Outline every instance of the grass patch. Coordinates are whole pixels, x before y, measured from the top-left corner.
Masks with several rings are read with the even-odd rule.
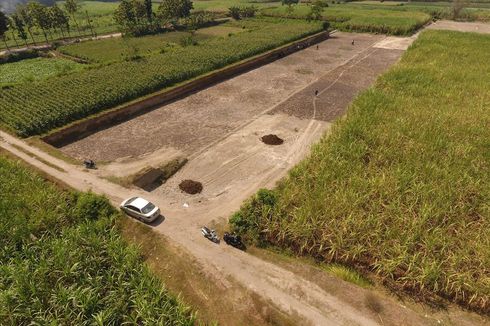
[[[11,63],[0,64],[0,86],[32,82],[47,79],[51,77],[60,76],[83,70],[85,66],[67,59],[57,58],[43,58],[28,59]]]
[[[179,43],[183,38],[191,36],[191,32],[183,32],[177,31],[139,37],[119,37],[100,40],[87,41],[76,44],[66,45],[58,48],[59,51],[65,54],[83,59],[93,63],[108,63],[125,61],[138,57],[145,57],[170,51],[175,48],[180,48]],[[204,35],[198,34],[197,39],[202,40],[208,38]]]
[[[348,267],[337,264],[330,264],[321,267],[329,273],[345,281],[359,286],[365,288],[371,287],[371,282],[362,276],[360,273],[353,269]]]
[[[404,55],[399,63],[376,81],[375,87],[361,94],[353,103],[346,118],[338,121],[331,134],[314,147],[310,156],[293,169],[274,191],[262,190],[250,200],[230,220],[234,229],[252,239],[290,250],[299,255],[313,256],[326,262],[336,262],[373,272],[394,289],[407,291],[428,300],[439,295],[468,307],[488,313],[490,309],[490,233],[490,153],[489,148],[490,124],[490,62],[486,59],[490,50],[490,36],[446,31],[425,31]]]
[[[188,307],[166,290],[161,282],[151,274],[143,262],[138,250],[124,241],[115,223],[122,217],[109,203],[107,199],[88,193],[61,191],[21,165],[1,155],[0,160],[0,277],[0,324],[11,325],[36,324],[122,324],[126,323],[143,324],[194,325],[195,317]]]

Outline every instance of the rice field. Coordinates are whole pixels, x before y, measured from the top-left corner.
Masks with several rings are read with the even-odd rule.
[[[40,57],[38,58],[22,60],[17,62],[0,64],[0,86],[37,81],[46,79],[51,77],[65,75],[69,73],[80,71],[86,68],[84,65],[75,62],[67,59],[57,58],[46,58]]]
[[[490,312],[490,192],[490,62],[490,35],[442,31],[425,31],[391,70],[378,79],[374,87],[360,95],[350,107],[346,118],[336,123],[331,134],[313,147],[311,155],[292,170],[274,191],[262,190],[245,204],[230,220],[232,227],[251,241],[266,245],[270,244],[327,262],[339,263],[353,267],[367,275],[374,273],[393,289],[407,292],[429,301],[447,298],[464,306],[486,313]]]
[[[196,315],[181,300],[169,293],[159,279],[153,276],[144,264],[139,250],[123,241],[115,222],[122,216],[104,198],[88,193],[77,193],[60,190],[23,166],[7,158],[0,152],[0,244],[0,325],[119,325],[123,324],[170,325],[194,325]]]

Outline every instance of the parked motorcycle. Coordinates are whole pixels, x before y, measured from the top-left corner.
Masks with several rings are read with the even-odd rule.
[[[227,232],[225,232],[223,238],[226,244],[230,245],[236,248],[241,250],[245,250],[245,245],[244,245],[240,236],[233,233],[231,234]]]
[[[84,164],[85,168],[90,169],[96,169],[96,165],[94,161],[89,159],[88,160],[84,160]]]
[[[211,230],[205,226],[203,226],[201,230],[202,233],[204,237],[215,243],[219,244],[220,240],[215,230]]]

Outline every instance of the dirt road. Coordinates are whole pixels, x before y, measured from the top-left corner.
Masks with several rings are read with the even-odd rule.
[[[332,120],[345,112],[347,103],[361,90],[370,85],[379,74],[397,59],[410,42],[402,38],[394,39],[378,36],[347,60],[340,61],[332,68],[299,81],[279,94],[268,96],[252,110],[245,117],[230,110],[219,111],[225,117],[233,117],[228,122],[232,127],[219,128],[201,145],[162,145],[165,139],[152,140],[148,135],[139,140],[142,147],[150,143],[150,153],[168,147],[185,152],[185,146],[196,146],[189,164],[164,186],[150,193],[142,190],[124,188],[99,177],[98,172],[88,171],[60,160],[4,132],[0,132],[0,146],[44,172],[76,189],[104,194],[117,206],[126,197],[139,195],[149,199],[161,207],[165,217],[153,224],[153,228],[184,248],[200,262],[207,273],[218,279],[231,277],[284,311],[300,316],[306,324],[323,325],[423,325],[437,324],[437,320],[405,306],[395,299],[385,296],[380,299],[384,311],[375,312],[363,303],[370,291],[347,284],[348,293],[334,294],[315,283],[284,268],[222,244],[216,245],[203,238],[199,231],[202,224],[225,219],[248,197],[260,187],[271,187],[297,162],[307,154],[310,145],[328,129]],[[190,197],[175,190],[177,181],[187,176],[203,178],[205,189],[201,196]],[[259,136],[272,129],[286,140],[283,146],[271,147],[259,142]],[[121,129],[109,130],[99,155],[104,155],[122,134]],[[239,109],[248,96],[236,96],[222,98],[222,102],[233,101],[233,107]],[[162,108],[161,112],[144,121],[163,125],[169,113],[157,116],[169,108]],[[199,110],[197,98],[188,98],[176,104],[183,108],[193,100],[193,111]],[[351,44],[352,34],[343,33],[336,36],[345,44]],[[277,72],[276,80],[287,77],[276,64],[270,72]],[[209,88],[209,92],[217,92],[231,85],[225,83]],[[240,80],[245,85],[258,82],[246,74]],[[199,116],[191,130],[195,132],[203,116]],[[298,54],[305,56],[311,55],[314,49],[307,49]],[[135,145],[135,156],[147,153],[146,149],[141,153]],[[347,95],[337,102],[336,96],[343,93]],[[327,48],[331,39],[319,45]],[[94,139],[88,139],[84,146],[89,146]],[[120,127],[132,130],[131,124]],[[211,102],[210,107],[222,105]],[[117,136],[109,140],[112,132]],[[338,284],[343,284],[342,280],[334,280]],[[258,70],[271,68],[268,65]],[[240,92],[240,87],[231,93]],[[203,141],[197,138],[196,144]],[[299,104],[304,110],[298,109]]]

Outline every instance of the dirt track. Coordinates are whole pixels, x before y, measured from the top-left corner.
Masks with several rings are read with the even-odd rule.
[[[142,161],[158,163],[158,157],[164,158],[166,149],[174,155],[176,151],[191,154],[192,158],[188,165],[166,184],[151,193],[123,188],[100,178],[95,174],[61,161],[0,131],[0,145],[38,168],[80,190],[91,190],[107,195],[115,204],[132,195],[141,195],[161,206],[166,218],[152,226],[157,230],[185,248],[202,263],[206,272],[221,280],[231,277],[284,310],[298,313],[308,323],[319,325],[401,325],[438,324],[435,320],[401,305],[398,301],[385,296],[381,300],[383,312],[376,315],[363,304],[363,300],[370,291],[355,287],[337,279],[331,281],[344,289],[343,294],[332,293],[317,284],[276,265],[223,245],[216,246],[200,236],[199,229],[202,224],[228,217],[246,198],[260,187],[272,186],[290,167],[307,154],[309,146],[330,126],[329,121],[344,112],[347,101],[332,102],[332,92],[348,94],[351,99],[358,90],[368,86],[370,82],[401,54],[403,40],[387,40],[381,36],[362,35],[364,47],[354,53],[347,50],[355,34],[338,33],[336,37],[321,44],[319,52],[331,44],[337,44],[338,50],[319,58],[314,47],[297,53],[303,61],[289,57],[216,86],[129,122],[102,132],[64,148],[65,152],[80,155],[96,153],[100,159],[112,160],[119,158],[118,167],[122,169],[138,161],[130,159],[128,164],[122,158],[128,154],[138,156],[147,153]],[[185,177],[203,182],[204,188],[202,195],[190,196],[175,190],[179,180]],[[365,66],[373,54],[385,56],[389,61],[377,72]],[[281,146],[266,146],[258,137],[274,132],[286,141]],[[303,69],[316,60],[324,62],[325,70],[321,72],[291,74],[292,70]],[[12,143],[65,170],[65,173],[52,168],[18,150]],[[293,105],[286,105],[291,100],[308,110],[307,115]],[[227,89],[227,96],[209,97],[205,94],[216,94]],[[145,126],[154,133],[140,134],[141,126]],[[135,145],[126,150],[130,137],[135,137]],[[216,118],[219,123],[211,124],[206,114]],[[351,53],[341,60],[337,53]],[[183,128],[178,127],[178,122],[190,122]],[[181,136],[169,137],[167,133],[178,132]],[[314,89],[320,91],[317,98],[310,92]],[[267,78],[264,84],[254,76]],[[388,43],[394,50],[385,52]],[[175,137],[186,137],[182,143]],[[182,206],[185,201],[190,205],[186,208]],[[174,125],[176,131],[167,130]],[[202,132],[214,128],[210,133]],[[344,79],[350,75],[350,82]]]

